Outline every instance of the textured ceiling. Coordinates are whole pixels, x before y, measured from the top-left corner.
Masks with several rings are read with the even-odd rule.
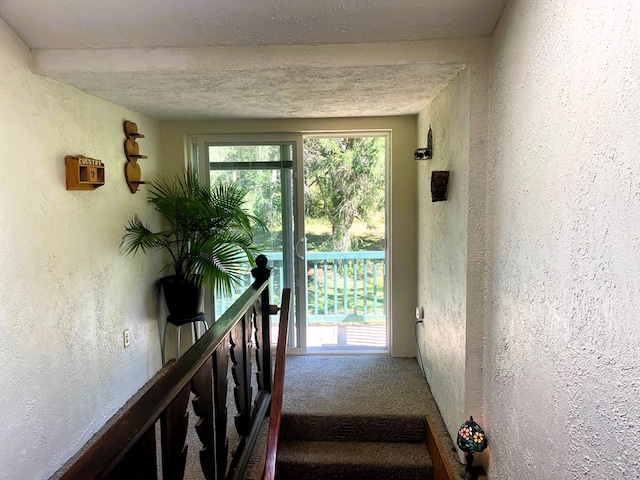
[[[1,16],[33,50],[36,71],[103,98],[160,119],[327,117],[414,114],[464,66],[458,59],[404,58],[402,45],[392,55],[384,46],[396,42],[421,42],[489,36],[493,31],[506,0],[357,0],[353,1],[281,0],[136,0],[50,0],[46,2],[15,0],[0,1]]]

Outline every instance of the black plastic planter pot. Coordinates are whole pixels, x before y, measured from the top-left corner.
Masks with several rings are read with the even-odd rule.
[[[176,275],[171,275],[160,279],[163,288],[165,299],[170,315],[175,319],[188,319],[200,314],[204,290],[200,287],[191,282],[180,279]]]

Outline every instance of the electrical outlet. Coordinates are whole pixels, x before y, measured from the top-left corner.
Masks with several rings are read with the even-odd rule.
[[[129,347],[130,343],[130,334],[129,330],[125,330],[123,333],[123,337],[124,347]]]

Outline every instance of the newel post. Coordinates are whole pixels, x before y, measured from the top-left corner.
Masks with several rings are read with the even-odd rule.
[[[272,373],[273,375],[271,356],[270,323],[270,289],[268,285],[263,291],[261,295],[260,308],[261,312],[257,312],[260,316],[260,335],[259,340],[261,344],[260,352],[262,368],[262,390],[266,393],[271,393],[272,385]],[[261,254],[256,257],[256,268],[252,269],[251,273],[255,280],[261,284],[270,279],[271,269],[267,267],[268,259],[266,256]]]

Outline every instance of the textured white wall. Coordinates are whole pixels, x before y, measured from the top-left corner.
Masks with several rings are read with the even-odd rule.
[[[432,125],[434,150],[432,160],[417,161],[418,171],[418,305],[424,309],[424,319],[417,332],[426,377],[450,432],[458,427],[465,415],[465,392],[467,264],[467,235],[469,136],[469,70],[462,70],[418,116],[418,143],[420,147],[426,146],[427,131]],[[435,170],[450,170],[448,197],[447,202],[432,202],[430,189],[431,173]]]
[[[389,245],[393,268],[387,275],[390,286],[391,332],[391,355],[403,357],[416,355],[413,326],[416,292],[416,221],[417,217],[415,173],[417,168],[412,158],[416,142],[415,116],[399,117],[350,118],[334,119],[288,119],[237,121],[220,121],[162,122],[162,151],[166,158],[178,159],[183,157],[185,135],[196,134],[282,133],[346,131],[391,129],[391,162],[389,176],[391,180],[390,193],[390,222]]]
[[[637,434],[640,411],[640,103],[640,3],[635,0],[603,1],[515,0],[508,4],[494,38],[490,160],[493,164],[489,202],[489,282],[491,298],[487,336],[486,394],[487,428],[491,444],[490,479],[623,479],[640,478],[640,445]]]
[[[0,462],[3,478],[22,479],[49,478],[160,366],[158,325],[158,294],[151,280],[158,277],[159,259],[122,257],[118,249],[126,220],[135,212],[146,218],[145,192],[132,195],[124,182],[123,120],[135,120],[147,138],[140,140],[141,148],[151,158],[142,164],[143,175],[151,177],[158,168],[158,123],[67,86],[30,73],[30,51],[0,19],[0,226],[0,386]],[[93,192],[66,191],[64,157],[69,154],[82,154],[102,160],[106,166],[106,185]],[[132,344],[125,350],[122,344],[122,330],[130,329]]]
[[[483,388],[484,335],[487,304],[485,253],[487,154],[487,124],[490,71],[488,67],[489,39],[478,39],[465,54],[466,68],[442,90],[418,116],[418,144],[424,146],[429,124],[434,128],[434,159],[418,162],[418,305],[424,308],[425,318],[417,332],[427,377],[451,436],[455,437],[459,425],[470,415],[482,423],[484,419]],[[432,203],[430,195],[430,176],[432,170],[451,170],[449,199],[444,203]]]

